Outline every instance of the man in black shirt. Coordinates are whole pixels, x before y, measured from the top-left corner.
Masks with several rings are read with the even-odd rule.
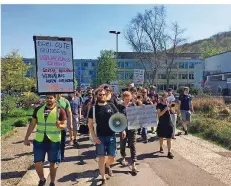
[[[96,145],[96,153],[99,159],[98,161],[100,173],[102,177],[102,185],[106,185],[106,179],[105,174],[106,172],[109,176],[113,176],[112,169],[111,171],[110,166],[115,160],[117,146],[116,145],[116,139],[115,132],[110,129],[109,124],[109,120],[112,115],[118,112],[118,110],[115,105],[109,102],[107,102],[106,95],[106,91],[103,89],[98,89],[96,92],[97,98],[97,102],[96,106],[91,108],[89,113],[88,120],[88,124],[90,132],[94,141]],[[95,134],[94,127],[94,122],[96,122],[96,132]],[[123,137],[126,137],[126,131],[122,132]],[[109,156],[108,157],[106,164],[105,163],[105,156]],[[94,117],[95,114],[95,119]]]
[[[194,112],[194,109],[193,108],[191,95],[189,93],[189,89],[188,87],[184,87],[184,94],[182,95],[180,95],[179,100],[179,106],[181,114],[181,115],[183,122],[183,130],[185,131],[185,135],[188,135],[187,125],[189,125],[191,120],[191,112]]]

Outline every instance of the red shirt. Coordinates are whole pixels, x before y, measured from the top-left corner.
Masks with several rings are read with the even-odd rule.
[[[63,121],[67,119],[65,110],[62,108],[58,108],[59,116],[59,121]],[[45,107],[44,111],[44,115],[45,121],[47,118],[47,117],[52,110],[48,109],[50,108]],[[37,114],[38,110],[43,106],[38,106],[40,107],[35,108],[34,112],[32,116],[34,119],[37,119]]]

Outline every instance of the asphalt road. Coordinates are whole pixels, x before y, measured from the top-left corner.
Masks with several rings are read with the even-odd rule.
[[[167,159],[167,154],[166,141],[163,143],[165,144],[164,149],[165,153],[162,154],[158,152],[159,148],[158,138],[152,136],[149,143],[145,144],[141,142],[137,143],[137,156],[139,165],[137,166],[140,171],[137,175],[132,174],[130,167],[121,167],[118,161],[114,163],[112,167],[114,174],[115,175],[107,180],[107,186],[125,186],[129,185],[136,186],[167,186],[165,185],[174,186],[225,186],[225,184],[204,170],[187,160],[176,152],[173,150],[174,159]],[[88,139],[87,137],[81,136],[79,142],[79,147],[67,146],[65,156],[66,156],[65,161],[61,163],[58,169],[56,179],[56,186],[71,186],[75,185],[82,186],[93,186],[101,184],[98,169],[97,160],[95,154],[95,148]],[[121,158],[118,150],[117,160]],[[48,177],[46,186],[48,186],[50,181]],[[127,153],[129,156],[130,152],[127,147]],[[177,139],[173,142],[177,144]],[[130,160],[128,156],[128,161]]]

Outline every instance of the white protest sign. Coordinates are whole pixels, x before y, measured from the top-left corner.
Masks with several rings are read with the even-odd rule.
[[[143,84],[144,82],[144,72],[146,72],[142,69],[134,69],[134,83],[137,84]]]
[[[227,78],[227,84],[231,83],[231,78]]]
[[[34,36],[35,50],[36,57],[37,77],[38,93],[69,93],[74,91],[74,76],[73,53],[73,47],[72,38],[45,37],[41,36]]]
[[[139,106],[127,107],[126,109],[128,124],[128,130],[135,129],[146,127],[144,128],[149,127],[157,126],[157,119],[156,106],[154,105],[147,105],[143,106]]]

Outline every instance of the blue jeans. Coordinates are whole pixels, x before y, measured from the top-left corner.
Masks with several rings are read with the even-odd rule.
[[[112,136],[98,136],[98,137],[101,142],[101,144],[96,144],[96,154],[98,157],[103,156],[116,156],[117,145],[116,144],[116,136],[114,135]]]
[[[180,110],[183,122],[189,121],[190,123],[191,119],[191,112],[186,110]]]
[[[43,163],[45,160],[45,156],[47,152],[48,156],[48,161],[51,163],[60,163],[61,159],[60,148],[60,142],[55,142],[47,141],[39,142],[35,140],[33,142],[34,161],[34,163],[42,161]]]
[[[142,128],[142,136],[146,141],[147,139],[148,129],[146,128]]]

